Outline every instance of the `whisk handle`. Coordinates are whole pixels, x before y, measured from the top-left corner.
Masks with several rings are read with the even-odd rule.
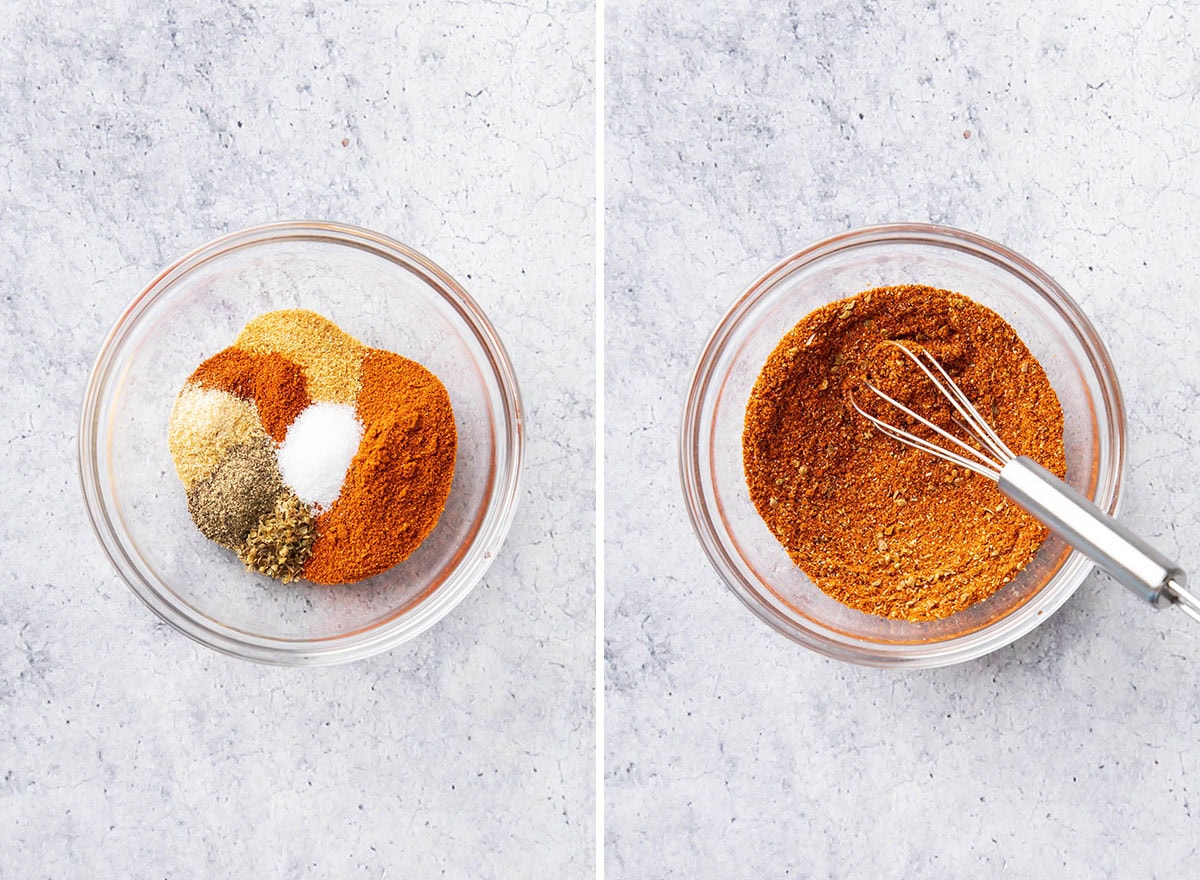
[[[1088,556],[1117,580],[1145,600],[1159,608],[1177,602],[1194,617],[1198,609],[1194,598],[1183,589],[1187,577],[1178,565],[1047,470],[1027,457],[1016,457],[1000,470],[999,485],[1001,492],[1045,525],[1054,533]]]

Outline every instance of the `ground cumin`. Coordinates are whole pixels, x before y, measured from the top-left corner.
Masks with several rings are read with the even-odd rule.
[[[416,362],[383,350],[369,348],[362,362],[357,412],[365,432],[337,501],[317,518],[317,538],[303,576],[308,580],[327,584],[351,582],[377,574],[407,558],[433,529],[443,510],[451,486],[457,445],[457,434],[449,397],[443,385],[433,374]]]
[[[1002,496],[993,482],[883,436],[850,407],[849,396],[893,422],[898,419],[862,387],[863,378],[937,422],[949,423],[950,410],[888,339],[930,350],[1017,455],[1028,455],[1061,477],[1065,474],[1062,409],[1043,369],[1011,327],[995,313],[959,294],[922,286],[882,287],[830,304],[808,315],[781,340],[759,375],[747,408],[743,436],[744,469],[752,500],[761,516],[798,566],[828,595],[862,612],[911,621],[936,621],[981,601],[1009,582],[1032,558],[1047,535],[1046,529]]]

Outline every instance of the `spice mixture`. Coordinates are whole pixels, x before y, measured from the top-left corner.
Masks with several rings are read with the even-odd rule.
[[[367,347],[324,318],[305,309],[266,313],[249,323],[230,347],[205,360],[186,381],[169,418],[168,441],[194,523],[206,537],[234,551],[247,568],[288,582],[301,578],[320,584],[350,583],[375,575],[406,559],[434,529],[450,493],[457,448],[457,434],[449,396],[440,381],[424,367],[396,354]]]
[[[809,314],[779,342],[759,376],[747,407],[743,437],[744,471],[754,505],[793,560],[826,594],[860,611],[896,619],[927,621],[944,618],[990,596],[1028,564],[1049,532],[1001,495],[993,482],[884,436],[852,408],[850,397],[874,415],[934,440],[935,435],[895,411],[862,386],[864,379],[941,426],[952,425],[952,409],[892,341],[928,350],[951,375],[1015,454],[1028,456],[1061,477],[1065,474],[1062,409],[1043,369],[1011,327],[994,312],[957,293],[920,286],[874,288]]]

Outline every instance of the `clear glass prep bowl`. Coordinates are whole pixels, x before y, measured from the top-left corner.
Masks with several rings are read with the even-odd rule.
[[[94,529],[109,558],[133,591],[161,618],[196,641],[228,654],[265,663],[304,665],[341,663],[384,651],[426,630],[456,606],[481,578],[504,539],[514,515],[523,451],[522,410],[516,381],[504,347],[480,308],[447,273],[409,247],[368,230],[324,222],[296,222],[260,226],[225,236],[190,253],[162,272],[132,301],[105,340],[87,386],[79,431],[79,466],[85,501]],[[261,313],[282,308],[307,308],[322,314],[368,345],[400,353],[429,367],[448,388],[459,436],[454,480],[444,513],[432,533],[410,558],[388,571],[355,585],[323,586],[300,582],[287,585],[244,570],[232,553],[207,540],[192,524],[167,444],[167,421],[176,394],[199,362],[231,344],[243,325]]]
[[[958,291],[994,310],[1008,321],[1043,365],[1064,409],[1067,481],[1112,515],[1116,512],[1122,474],[1125,436],[1125,412],[1113,366],[1092,325],[1062,288],[1037,267],[1006,248],[971,233],[932,225],[900,224],[852,230],[817,243],[782,261],[748,288],[717,326],[700,358],[687,397],[680,433],[680,466],[686,505],[704,551],[732,591],[764,622],[807,647],[833,658],[874,666],[941,666],[968,660],[1005,646],[1028,632],[1066,601],[1093,567],[1089,559],[1052,536],[1017,579],[985,601],[941,621],[917,623],[891,620],[853,610],[824,594],[797,568],[753,507],[744,478],[741,440],[745,408],[757,376],[779,340],[806,314],[827,303],[873,287],[911,283]]]

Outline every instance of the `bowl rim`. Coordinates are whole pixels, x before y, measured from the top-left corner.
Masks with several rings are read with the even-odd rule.
[[[1107,423],[1097,420],[1098,431],[1108,431],[1109,442],[1093,470],[1093,484],[1088,496],[1111,516],[1117,514],[1124,471],[1126,420],[1123,400],[1112,362],[1094,326],[1071,297],[1045,271],[1007,247],[970,231],[926,223],[892,223],[855,228],[822,239],[782,259],[749,285],[722,317],[704,346],[689,383],[678,437],[679,473],[688,517],[707,557],[728,588],[759,618],[778,632],[825,656],[869,666],[914,668],[943,666],[975,659],[1012,643],[1051,616],[1077,589],[1094,566],[1090,559],[1072,548],[1048,583],[1008,614],[973,631],[939,641],[922,644],[867,642],[818,625],[803,626],[762,601],[755,586],[773,592],[766,583],[751,584],[734,561],[730,541],[709,508],[717,501],[703,454],[712,425],[702,420],[703,406],[715,380],[715,370],[734,330],[759,301],[786,277],[812,264],[848,250],[882,244],[923,245],[947,248],[990,262],[1015,276],[1050,304],[1081,345],[1109,416]]]
[[[89,375],[83,399],[77,435],[77,469],[86,511],[94,532],[111,564],[137,597],[167,624],[195,641],[224,654],[269,665],[304,666],[331,665],[368,657],[386,651],[424,632],[456,607],[484,576],[505,539],[513,521],[521,485],[524,454],[524,413],[519,387],[507,352],[495,329],[477,303],[451,275],[417,250],[373,230],[332,221],[294,220],[257,225],[219,236],[181,256],[156,275],[121,313],[105,337]],[[444,581],[405,610],[363,628],[332,637],[285,639],[245,632],[200,614],[185,602],[171,600],[172,592],[165,584],[155,584],[135,563],[121,539],[122,529],[106,506],[102,478],[108,458],[101,433],[106,428],[101,419],[106,391],[119,364],[119,355],[141,316],[175,283],[215,258],[240,249],[283,241],[311,241],[354,247],[390,261],[413,273],[458,314],[480,345],[499,392],[496,433],[502,468],[493,467],[494,483],[487,500],[487,511],[470,548],[451,568]]]

